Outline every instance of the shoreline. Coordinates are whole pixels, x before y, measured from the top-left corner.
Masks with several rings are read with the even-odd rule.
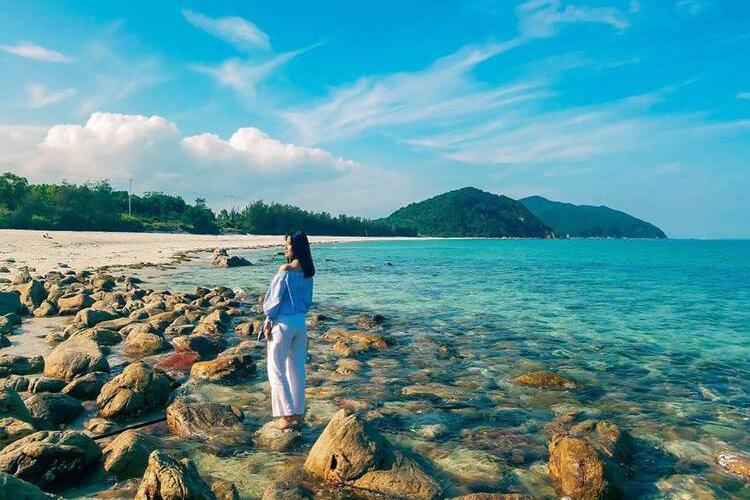
[[[183,233],[144,233],[89,231],[55,231],[12,229],[1,229],[0,234],[0,262],[14,272],[27,266],[42,275],[52,270],[70,268],[77,270],[122,267],[137,265],[158,265],[174,263],[182,255],[189,253],[209,252],[218,247],[230,250],[244,250],[280,246],[282,235],[198,235]],[[314,244],[342,243],[368,241],[386,241],[409,240],[415,238],[401,237],[309,236],[310,242]]]

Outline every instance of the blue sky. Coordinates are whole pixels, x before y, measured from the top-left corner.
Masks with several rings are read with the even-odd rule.
[[[295,203],[308,209],[380,217],[409,202],[468,185],[517,198],[534,194],[569,202],[611,206],[653,222],[674,237],[750,237],[750,63],[750,2],[721,0],[480,0],[461,2],[408,1],[352,2],[0,2],[0,167],[38,181],[110,179],[115,187],[124,188],[131,177],[136,192],[158,190],[190,198],[205,197],[212,207],[241,206],[254,199]]]

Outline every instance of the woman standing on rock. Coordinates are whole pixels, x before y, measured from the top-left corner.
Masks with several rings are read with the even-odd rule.
[[[297,231],[285,236],[284,255],[288,263],[282,265],[273,279],[265,297],[263,308],[266,317],[263,332],[268,343],[267,358],[267,369],[271,390],[272,411],[275,418],[281,417],[280,428],[289,428],[301,425],[305,407],[305,364],[307,352],[307,338],[305,316],[311,306],[313,291],[313,278],[315,271],[308,239],[304,233]]]

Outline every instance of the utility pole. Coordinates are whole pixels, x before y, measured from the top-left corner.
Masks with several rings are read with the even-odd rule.
[[[129,219],[132,215],[132,206],[131,202],[132,190],[132,178],[129,179],[128,201],[128,213]]]

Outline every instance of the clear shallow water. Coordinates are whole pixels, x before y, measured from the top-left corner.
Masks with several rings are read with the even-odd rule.
[[[709,498],[750,497],[748,486],[715,466],[717,451],[750,449],[750,241],[629,241],[607,240],[540,241],[508,240],[427,240],[396,242],[374,242],[316,246],[313,251],[317,267],[315,297],[319,309],[334,318],[328,326],[345,323],[353,313],[366,309],[387,316],[386,333],[396,340],[398,347],[365,360],[365,369],[347,377],[336,377],[329,345],[312,343],[309,367],[311,391],[310,419],[324,419],[350,398],[368,406],[379,427],[393,440],[418,454],[442,477],[449,491],[500,490],[526,491],[541,497],[555,495],[546,475],[546,438],[539,431],[557,416],[572,411],[616,422],[639,438],[638,473],[628,486],[632,498]],[[261,293],[282,258],[269,249],[244,253],[257,264],[251,268],[217,269],[196,262],[152,277],[148,283],[156,288],[191,289],[200,284],[245,287]],[[575,378],[586,387],[580,393],[556,393],[516,387],[513,376],[543,368]],[[422,431],[424,426],[438,423],[448,430],[442,437],[426,439]],[[421,389],[402,390],[416,384],[433,384]],[[463,408],[450,408],[456,402],[470,404]]]
[[[308,450],[331,415],[341,407],[360,408],[394,442],[416,455],[445,488],[447,496],[476,491],[515,491],[531,493],[538,498],[557,498],[547,475],[545,424],[573,410],[587,417],[608,419],[631,431],[638,439],[637,472],[628,485],[628,498],[750,498],[750,486],[716,466],[716,453],[726,450],[750,451],[750,242],[576,240],[572,241],[436,241],[379,242],[316,246],[316,309],[332,319],[311,328],[307,428],[301,446],[290,452],[268,452],[253,446],[252,433],[270,417],[262,347],[258,352],[260,375],[236,387],[187,383],[178,391],[189,398],[238,404],[245,413],[246,432],[230,443],[171,438],[163,424],[148,429],[161,437],[164,450],[192,457],[204,475],[234,481],[243,498],[260,498],[265,485],[282,474],[298,474]],[[250,268],[220,269],[209,266],[206,258],[165,270],[125,271],[146,278],[145,288],[194,291],[195,286],[229,286],[262,293],[281,259],[272,248],[245,253],[256,265]],[[387,317],[384,333],[395,341],[395,347],[360,357],[364,367],[355,373],[336,374],[338,358],[319,336],[332,326],[352,328],[356,312],[379,312]],[[4,353],[45,354],[51,349],[41,338],[68,323],[69,319],[29,319]],[[560,393],[521,388],[512,382],[513,376],[544,368],[575,378],[585,386],[578,393]],[[68,498],[86,498],[112,486],[112,478],[97,472],[79,487],[62,492]],[[114,366],[127,361],[116,346],[109,359]],[[89,408],[72,426],[78,429],[97,409]],[[108,492],[107,498],[131,498],[134,491],[126,489],[123,497]]]

